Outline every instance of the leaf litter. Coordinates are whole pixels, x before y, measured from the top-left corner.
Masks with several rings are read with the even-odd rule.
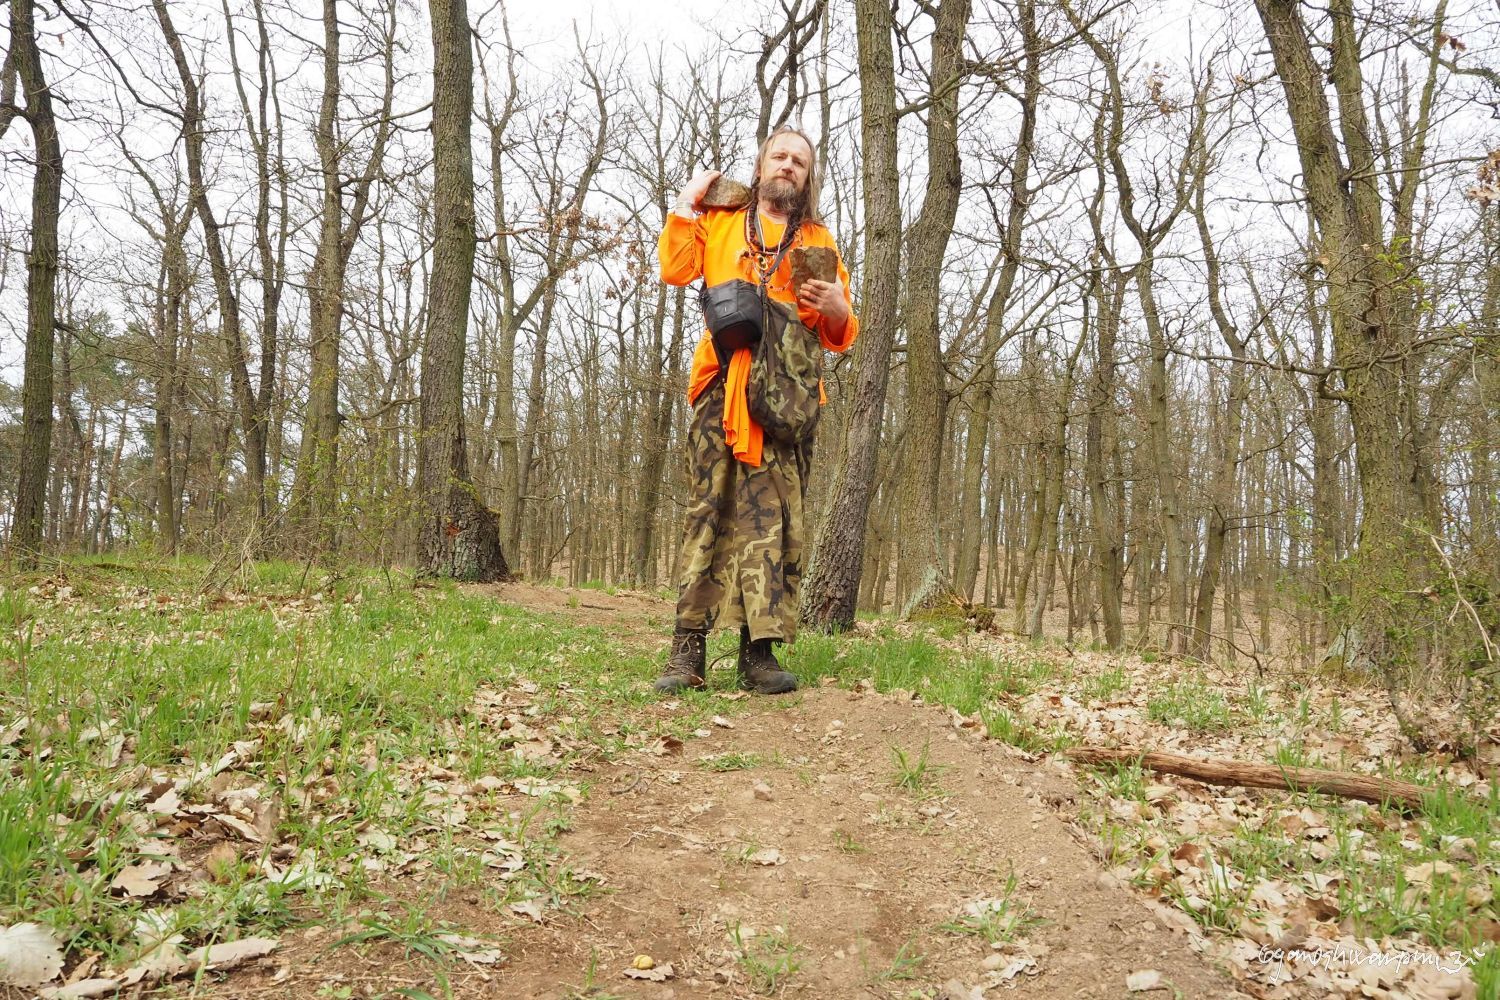
[[[1233,850],[1235,832],[1249,827],[1293,839],[1313,862],[1335,861],[1335,836],[1354,839],[1358,857],[1375,864],[1377,827],[1387,824],[1406,849],[1443,854],[1402,865],[1405,904],[1419,905],[1429,893],[1460,886],[1471,909],[1493,914],[1493,895],[1481,879],[1495,876],[1495,846],[1472,837],[1452,837],[1434,846],[1416,817],[1391,816],[1354,804],[1245,793],[1168,777],[1150,782],[1138,797],[1121,797],[1086,781],[1087,799],[1140,833],[1138,850],[1107,854],[1115,878],[1137,885],[1180,932],[1198,942],[1212,939],[1251,995],[1267,998],[1319,995],[1458,997],[1473,987],[1466,968],[1451,974],[1421,960],[1395,969],[1301,961],[1259,962],[1264,948],[1342,949],[1345,954],[1441,956],[1415,934],[1363,937],[1340,901],[1345,889],[1338,875],[1289,867],[1280,873],[1238,871]],[[245,854],[256,861],[249,877],[300,891],[336,888],[354,868],[391,874],[428,867],[423,829],[468,839],[467,850],[506,879],[527,869],[525,848],[485,827],[499,801],[515,796],[571,804],[583,799],[580,785],[554,777],[484,775],[470,781],[437,761],[403,760],[393,773],[394,792],[420,798],[428,821],[414,837],[365,822],[355,841],[366,851],[330,864],[286,841],[282,803],[324,818],[352,815],[349,792],[330,777],[285,787],[263,748],[339,730],[343,721],[318,709],[299,716],[270,701],[249,705],[250,739],[236,740],[213,759],[143,772],[135,767],[133,741],[116,719],[106,719],[77,734],[99,765],[134,775],[127,789],[112,792],[131,830],[154,838],[150,850],[114,871],[108,885],[120,898],[172,905],[193,896],[196,876],[223,883]],[[1311,692],[1313,723],[1275,719],[1227,730],[1194,731],[1175,716],[1165,723],[1150,716],[1161,665],[1079,652],[1067,656],[1075,684],[1043,682],[1031,693],[996,697],[1040,730],[1058,729],[1081,741],[1254,758],[1294,744],[1305,753],[1334,757],[1353,769],[1377,774],[1402,743],[1374,694],[1353,690]],[[456,739],[471,725],[496,733],[514,761],[548,770],[597,750],[541,721],[533,698],[541,687],[526,680],[500,688],[480,688],[463,717],[445,724]],[[278,943],[262,936],[188,949],[182,934],[152,935],[172,921],[147,921],[136,931],[141,947],[134,965],[51,989],[47,996],[87,996],[107,983],[159,981],[194,969],[223,969],[267,955]],[[30,745],[49,755],[54,723],[17,717],[0,731],[0,748]],[[327,613],[328,604],[322,598],[280,602],[269,609],[279,628],[295,628]],[[1123,670],[1124,687],[1105,698],[1083,697],[1075,679]],[[681,753],[677,736],[631,734],[623,745],[652,756]],[[191,609],[138,591],[128,605],[182,623]],[[1436,774],[1455,788],[1476,787],[1481,779],[1459,762],[1437,765]],[[1205,926],[1202,918],[1227,892],[1236,901],[1230,927]],[[536,899],[523,899],[509,907],[516,918],[540,924],[545,914]],[[948,713],[958,731],[983,729],[982,713]],[[0,969],[22,968],[4,944],[22,924],[0,931]],[[1098,820],[1063,803],[1059,809],[1094,833]],[[60,966],[25,964],[29,977],[51,970],[38,986],[60,975]],[[1332,697],[1339,698],[1340,731],[1324,725]],[[833,719],[822,736],[830,744],[844,737],[843,722]],[[182,629],[181,641],[212,641],[210,631]],[[922,700],[920,688],[887,694],[898,701]],[[986,972],[1016,974],[1010,962]],[[732,729],[729,719],[714,716],[715,728]],[[257,603],[240,595],[230,601],[244,607]],[[51,955],[38,937],[30,945]],[[62,586],[56,600],[72,599]]]
[[[1170,775],[1088,776],[1082,771],[1085,801],[1053,803],[1055,808],[1096,840],[1113,877],[1145,892],[1168,925],[1220,955],[1248,993],[1264,1000],[1330,996],[1456,998],[1474,996],[1473,967],[1500,940],[1493,886],[1500,885],[1500,828],[1478,838],[1444,835],[1421,814],[1405,815],[1361,802],[1209,785]],[[1266,690],[1246,685],[1245,672],[1198,667],[1196,698],[1216,709],[1189,723],[1194,704],[1171,704],[1163,674],[1178,667],[1130,656],[1040,647],[1004,635],[963,638],[963,655],[987,654],[1002,662],[1044,662],[1046,676],[1029,691],[995,693],[995,702],[1020,716],[1037,732],[1063,733],[1079,744],[1173,751],[1209,758],[1301,762],[1374,775],[1387,773],[1393,759],[1402,759],[1405,743],[1381,691],[1323,679],[1314,686],[1268,678]],[[1461,895],[1468,925],[1484,935],[1477,947],[1437,941],[1415,930],[1369,936],[1364,920],[1387,906],[1393,891],[1398,904],[1418,912]],[[1410,757],[1435,784],[1484,802],[1487,780],[1474,764],[1447,756]],[[1282,853],[1246,869],[1245,864],[1268,839]],[[1393,848],[1401,858],[1399,883],[1390,874]],[[1357,886],[1344,869],[1350,864],[1364,866]],[[1494,721],[1488,738],[1500,742],[1500,720]],[[956,729],[965,717],[949,709]]]

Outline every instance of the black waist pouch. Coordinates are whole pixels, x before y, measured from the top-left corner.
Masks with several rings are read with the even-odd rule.
[[[765,315],[765,307],[761,287],[739,278],[716,285],[700,287],[700,302],[722,369],[727,370],[728,360],[735,350],[754,347],[761,339]]]

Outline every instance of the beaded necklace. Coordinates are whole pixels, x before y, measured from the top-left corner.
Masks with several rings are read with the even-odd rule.
[[[794,242],[800,229],[800,225],[794,229],[790,217],[780,240],[774,247],[768,247],[765,242],[758,206],[752,206],[746,214],[745,229],[745,239],[757,274],[763,287],[768,287],[770,278],[779,264],[779,259]]]

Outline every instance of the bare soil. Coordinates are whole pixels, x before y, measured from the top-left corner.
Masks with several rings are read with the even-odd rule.
[[[1064,820],[1079,790],[1069,768],[1060,762],[1036,762],[959,724],[951,712],[904,697],[826,687],[786,696],[739,701],[748,711],[720,719],[686,742],[635,753],[581,776],[593,788],[558,843],[572,864],[601,875],[604,890],[536,925],[482,906],[478,894],[446,893],[436,872],[389,888],[394,895],[442,899],[434,914],[502,942],[503,964],[458,966],[449,979],[454,996],[563,998],[588,995],[656,998],[784,996],[788,997],[1028,997],[1238,997],[1235,983],[1100,866],[1082,835]],[[329,951],[333,930],[287,934],[282,949],[257,968],[242,969],[212,991],[219,996],[368,996],[404,988],[443,995],[431,966],[390,943]],[[569,616],[664,649],[664,631],[646,620],[671,616],[667,604],[651,596],[512,585],[499,588],[498,598]],[[1002,899],[1028,917],[1013,940],[996,945],[953,928],[969,904]],[[928,748],[928,780],[916,792],[897,785],[893,747],[915,760]],[[770,982],[740,957],[746,950],[768,962],[790,954],[796,969]],[[671,966],[671,977],[656,983],[625,976],[638,954]],[[1130,993],[1126,977],[1151,970],[1161,973],[1156,992]],[[647,725],[682,709],[667,699],[629,721]],[[710,677],[721,698],[731,699],[732,670]]]

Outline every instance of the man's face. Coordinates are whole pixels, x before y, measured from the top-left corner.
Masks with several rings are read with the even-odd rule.
[[[767,197],[774,201],[791,202],[804,192],[807,185],[812,156],[812,150],[806,141],[796,134],[784,133],[771,138],[760,165],[761,187]]]

